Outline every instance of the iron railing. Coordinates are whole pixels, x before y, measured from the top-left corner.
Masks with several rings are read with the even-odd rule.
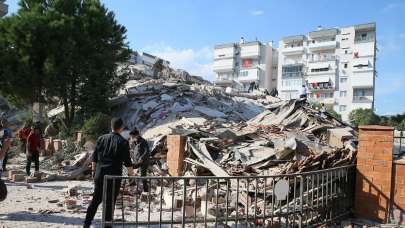
[[[404,131],[394,131],[394,135],[393,140],[394,140],[393,145],[393,154],[394,158],[398,158],[404,155],[405,153],[405,140]]]
[[[283,227],[310,227],[323,224],[330,224],[341,218],[350,214],[353,204],[355,176],[355,166],[351,165],[330,169],[294,174],[263,176],[246,176],[224,177],[203,176],[193,177],[137,177],[105,176],[104,181],[103,202],[106,202],[107,195],[115,196],[114,187],[108,193],[107,188],[110,184],[115,185],[117,181],[122,181],[121,192],[117,199],[116,208],[121,208],[121,213],[116,213],[111,222],[106,220],[106,203],[103,203],[102,227],[108,226],[127,227],[149,226],[158,227],[174,227],[196,226],[213,227],[238,225],[260,227],[277,225]],[[140,193],[141,185],[143,180],[147,181],[151,187],[149,193]]]

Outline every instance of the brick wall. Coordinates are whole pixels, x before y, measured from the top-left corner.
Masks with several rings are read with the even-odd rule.
[[[167,163],[169,171],[169,174],[173,176],[181,176],[182,174],[183,166],[184,162],[184,158],[186,139],[184,136],[176,135],[168,135],[167,138],[167,145],[168,149],[167,158]]]
[[[393,167],[394,182],[393,191],[393,218],[396,224],[405,224],[405,160],[398,160],[394,162]]]
[[[355,203],[355,213],[357,216],[382,222],[387,222],[389,217],[389,212],[391,200],[392,172],[392,162],[393,132],[393,128],[382,126],[368,125],[366,126],[360,126],[357,160],[356,188]]]

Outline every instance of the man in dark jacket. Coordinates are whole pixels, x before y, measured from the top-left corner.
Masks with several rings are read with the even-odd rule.
[[[120,134],[124,130],[124,125],[122,119],[113,118],[111,124],[112,132],[102,136],[97,140],[96,146],[92,156],[92,170],[94,174],[94,178],[95,186],[92,200],[87,210],[84,226],[86,228],[90,227],[99,205],[102,201],[104,176],[107,175],[122,176],[123,163],[127,167],[129,176],[133,176],[133,170],[132,163],[129,151],[129,144],[127,140],[123,138]],[[113,208],[120,189],[121,184],[121,180],[111,180],[106,183],[107,188],[106,192],[105,221],[111,221],[113,216]]]
[[[131,156],[133,160],[134,164],[133,163],[133,168],[139,169],[140,171],[141,176],[145,176],[147,175],[147,171],[149,164],[150,152],[149,147],[147,141],[143,138],[141,136],[138,130],[137,129],[133,129],[130,133],[131,149]],[[149,188],[147,179],[143,179],[142,181],[143,187],[143,191],[148,193],[149,189]]]

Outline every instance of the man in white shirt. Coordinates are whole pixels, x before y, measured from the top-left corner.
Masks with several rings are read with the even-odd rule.
[[[301,100],[306,101],[307,97],[307,88],[305,84],[304,84],[300,90],[299,97]]]

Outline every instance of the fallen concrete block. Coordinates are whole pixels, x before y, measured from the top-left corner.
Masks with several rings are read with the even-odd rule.
[[[14,182],[20,182],[25,181],[25,175],[23,174],[13,174],[11,180]]]
[[[13,175],[18,174],[24,174],[24,172],[20,170],[12,170],[8,171],[8,179],[12,180],[13,179]]]
[[[226,115],[223,113],[219,111],[202,106],[196,106],[194,109],[199,112],[207,116],[215,118],[226,118]]]

